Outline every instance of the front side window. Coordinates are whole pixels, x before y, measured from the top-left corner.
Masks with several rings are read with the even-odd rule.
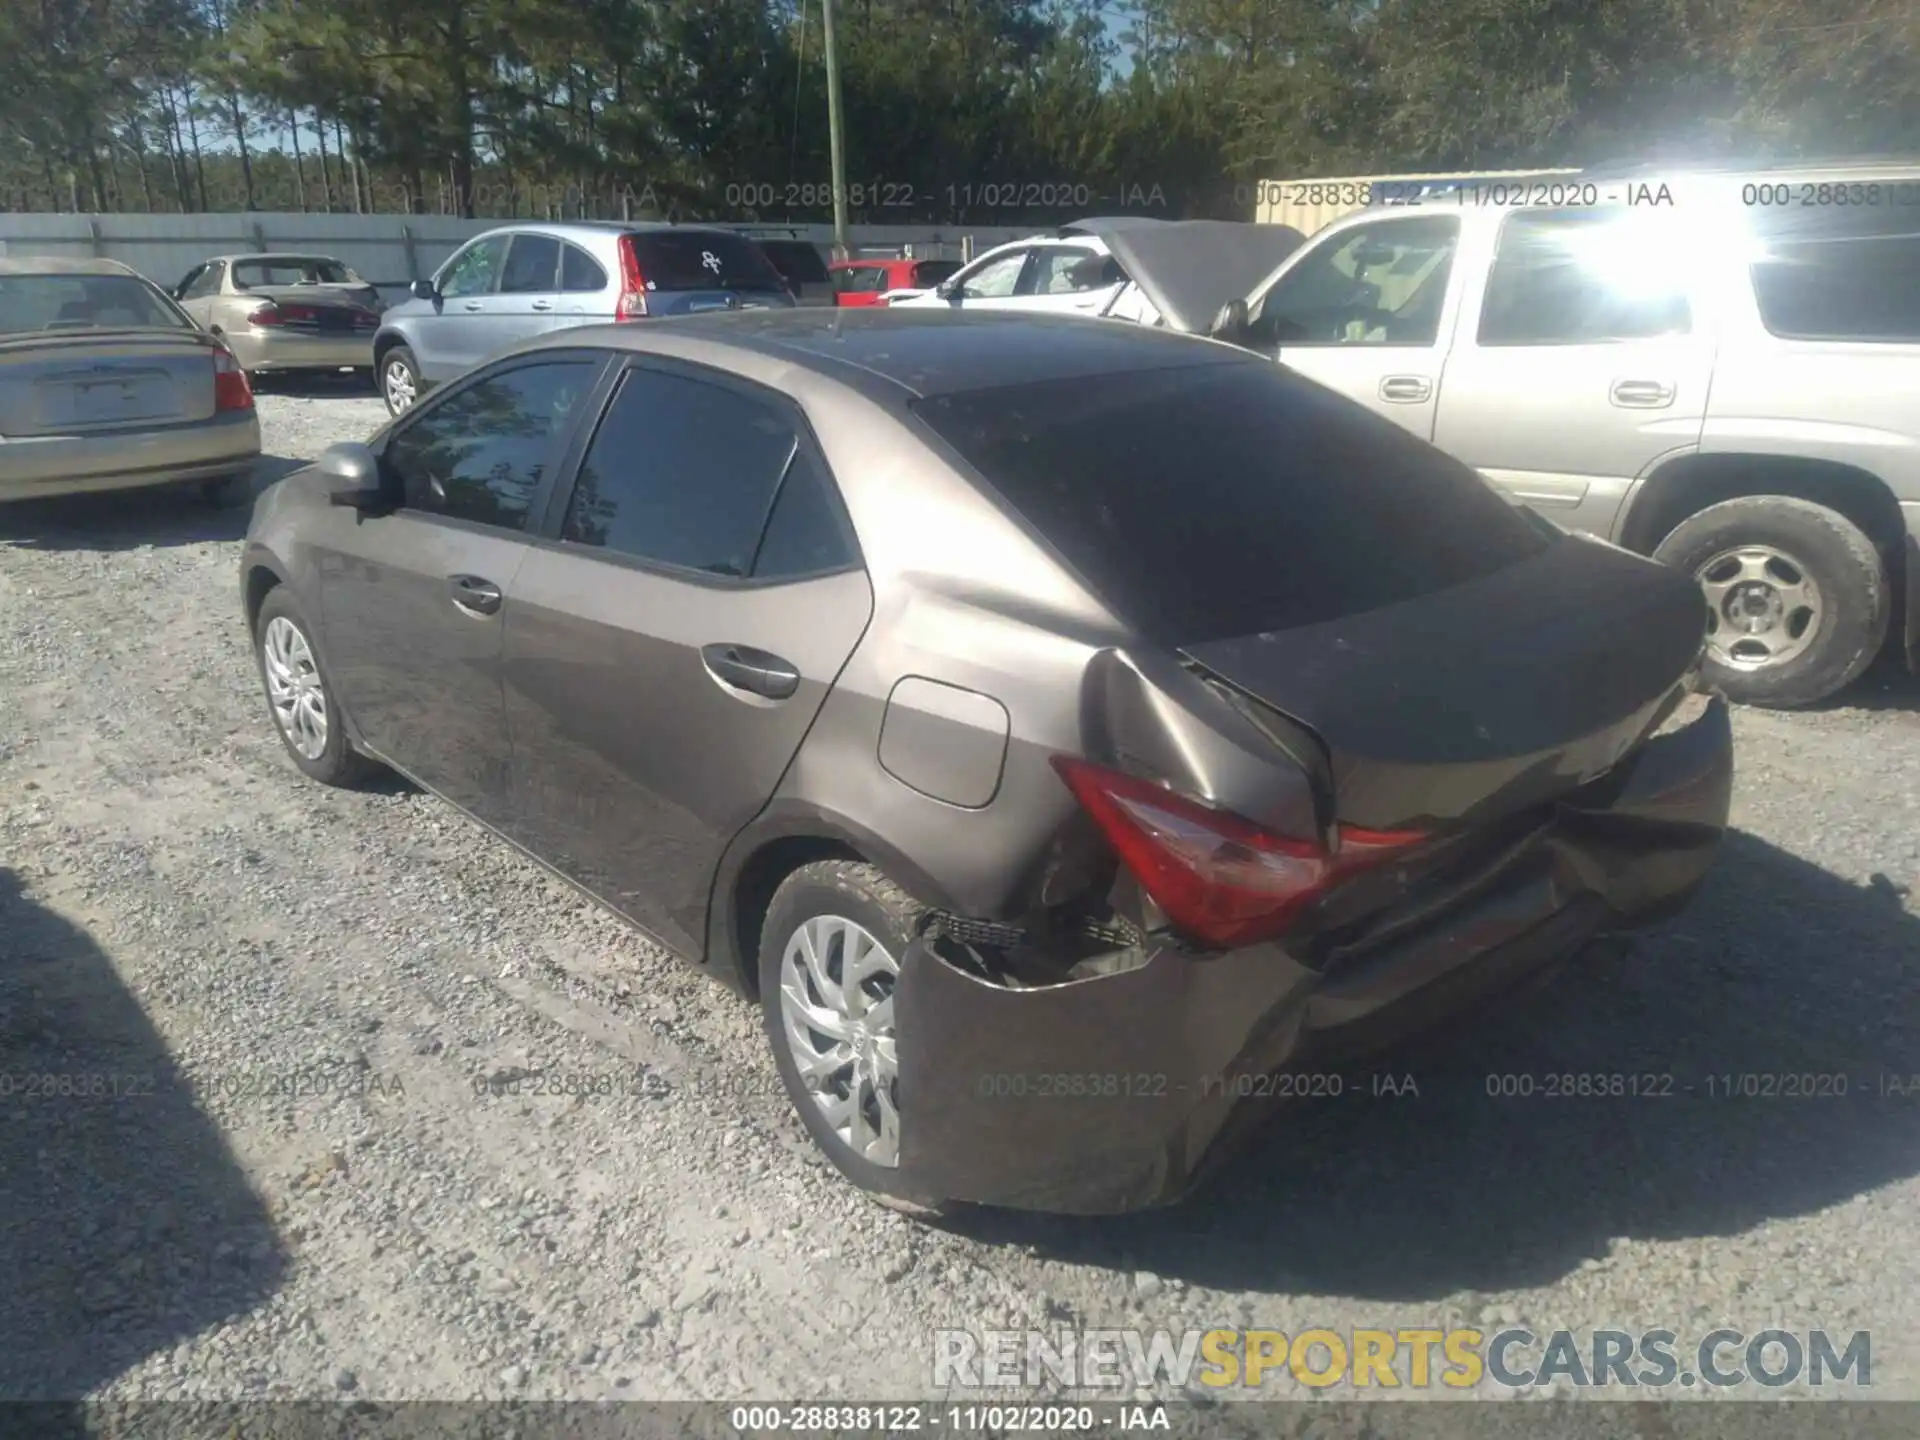
[[[756,575],[756,559],[785,476],[796,475],[792,514],[782,520],[766,562],[785,574],[818,560],[823,543],[817,517],[810,515],[821,478],[801,446],[794,423],[781,408],[726,386],[661,371],[635,370],[626,374],[588,449],[563,523],[562,540],[685,570],[738,579]]]
[[[878,293],[884,289],[887,276],[886,268],[879,266],[859,266],[836,269],[833,273],[833,281],[836,292],[841,294]]]
[[[967,276],[961,283],[959,294],[964,299],[1008,298],[1014,295],[1030,252],[1024,248],[986,262]]]
[[[1520,212],[1504,220],[1488,283],[1476,340],[1483,347],[1578,345],[1643,339],[1686,333],[1691,323],[1684,276],[1675,261],[1688,251],[1666,217],[1642,218],[1619,211]]]
[[[556,438],[573,417],[592,384],[599,363],[589,360],[567,360],[519,366],[490,375],[448,396],[412,417],[388,442],[382,464],[406,509],[511,530],[526,529],[531,505],[554,452]]]
[[[1762,321],[1769,332],[1782,338],[1907,343],[1920,342],[1920,202],[1920,184],[1910,180],[1822,185],[1784,184],[1751,187],[1770,198],[1783,192],[1793,203],[1780,209],[1764,204],[1747,209],[1755,255],[1749,268]]]
[[[1034,293],[1045,295],[1069,294],[1102,288],[1100,257],[1097,252],[1083,248],[1049,247],[1038,252],[1035,280],[1033,286]]]
[[[958,262],[942,260],[916,262],[912,271],[912,287],[933,288],[957,273],[960,267]]]
[[[457,256],[449,266],[439,283],[440,293],[450,298],[480,295],[492,292],[502,268],[507,246],[507,236],[493,236],[475,242]]]
[[[1323,241],[1274,283],[1252,318],[1251,335],[1258,344],[1285,346],[1430,346],[1436,342],[1459,231],[1459,220],[1448,217],[1417,217],[1364,224]]]

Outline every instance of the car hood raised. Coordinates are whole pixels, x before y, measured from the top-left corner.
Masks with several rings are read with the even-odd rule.
[[[1292,226],[1207,220],[1171,222],[1084,222],[1099,225],[1098,235],[1171,328],[1198,335],[1208,334],[1221,307],[1232,300],[1248,298],[1249,293],[1305,242],[1305,234]]]

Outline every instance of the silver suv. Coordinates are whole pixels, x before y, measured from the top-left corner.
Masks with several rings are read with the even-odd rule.
[[[1246,318],[1215,334],[1259,350],[1388,417],[1479,469],[1499,488],[1557,522],[1684,568],[1699,577],[1711,609],[1708,678],[1733,699],[1775,707],[1811,704],[1844,687],[1868,666],[1892,629],[1920,665],[1920,165],[1869,170],[1658,176],[1557,176],[1539,183],[1479,183],[1376,205],[1321,230],[1250,294]]]
[[[460,375],[507,346],[556,329],[716,310],[790,307],[795,303],[786,283],[756,242],[730,230],[712,227],[613,222],[507,225],[481,234],[456,251],[431,279],[414,282],[413,298],[384,312],[374,343],[374,362],[386,407],[397,416],[427,389]]]

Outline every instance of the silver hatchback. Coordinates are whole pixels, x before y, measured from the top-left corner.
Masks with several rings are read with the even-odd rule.
[[[454,378],[511,345],[569,327],[701,312],[793,307],[795,301],[786,281],[756,242],[732,230],[711,227],[615,222],[509,225],[485,232],[458,250],[431,279],[414,282],[413,298],[385,312],[373,349],[380,388],[390,413],[400,415],[428,388]]]

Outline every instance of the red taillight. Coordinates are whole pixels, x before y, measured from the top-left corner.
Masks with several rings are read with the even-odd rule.
[[[1176,928],[1208,945],[1231,948],[1275,937],[1337,881],[1427,838],[1418,832],[1382,832],[1340,827],[1337,850],[1275,834],[1239,816],[1207,806],[1152,782],[1067,757],[1054,757],[1055,768],[1131,872]]]
[[[254,408],[254,400],[248,380],[240,364],[230,351],[223,348],[216,350],[213,355],[215,412],[250,410]]]
[[[378,329],[380,322],[379,316],[370,312],[356,314],[353,319],[354,329],[367,330]]]
[[[622,289],[615,307],[615,321],[628,321],[646,317],[649,313],[645,286],[634,236],[620,236],[618,247],[620,260]]]
[[[270,328],[292,323],[316,321],[318,314],[312,307],[296,305],[279,305],[268,301],[249,313],[247,319],[250,326]]]

